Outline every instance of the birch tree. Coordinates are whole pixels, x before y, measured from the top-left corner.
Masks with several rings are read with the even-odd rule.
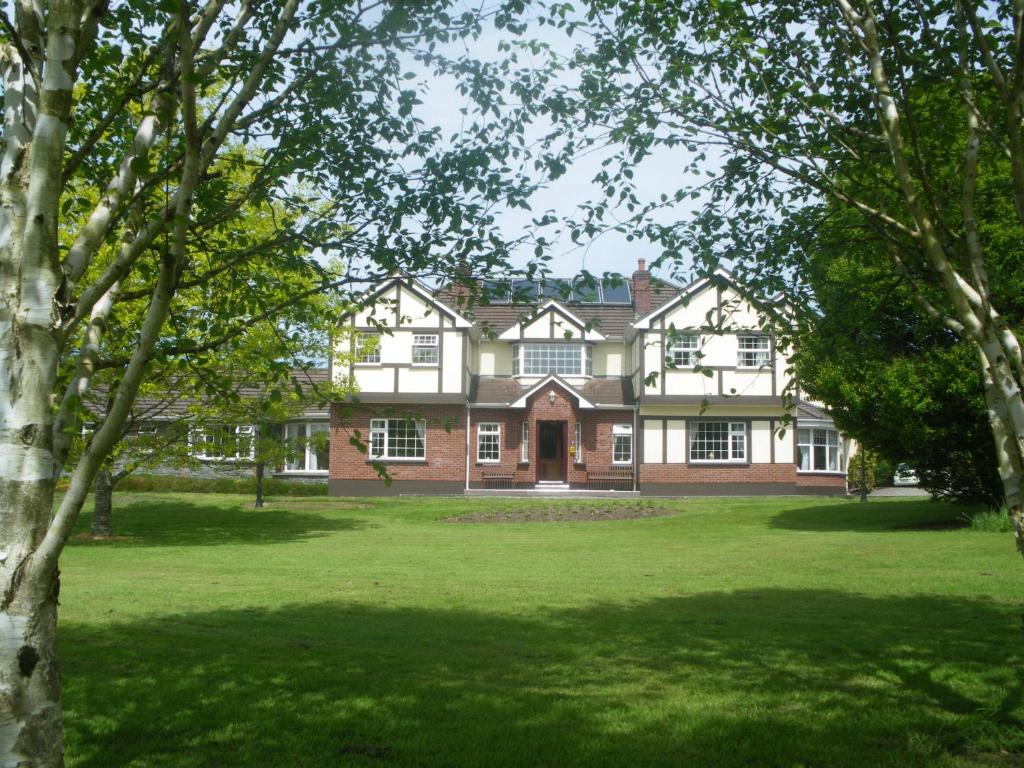
[[[453,12],[445,0],[330,0],[316,3],[207,0],[49,0],[14,0],[0,9],[0,71],[4,87],[4,127],[0,179],[0,765],[61,766],[63,753],[56,631],[60,556],[96,473],[121,435],[141,385],[173,360],[187,366],[306,294],[384,277],[400,267],[413,275],[448,274],[471,254],[481,271],[503,264],[505,250],[493,227],[494,206],[523,200],[525,182],[515,170],[517,116],[498,112],[498,89],[521,80],[514,71],[496,72],[470,62],[446,62],[446,71],[465,80],[466,120],[454,138],[417,118],[423,87],[405,65],[416,60],[420,73],[439,65],[444,45],[482,31],[483,15]],[[101,371],[114,371],[106,412],[73,466],[67,463],[73,436],[80,431],[83,404]],[[302,274],[307,284],[296,294],[276,299],[270,285],[280,273]],[[234,225],[242,208],[263,210],[270,234],[243,231]],[[341,276],[324,274],[316,253],[332,253],[347,267]],[[233,162],[250,164],[245,183],[222,169]],[[55,480],[68,467],[68,491],[55,499]],[[117,312],[132,303],[138,312]]]
[[[580,144],[603,144],[613,150],[596,180],[604,193],[572,225],[586,236],[612,226],[665,247],[661,263],[683,271],[690,256],[704,269],[724,259],[734,262],[740,277],[765,292],[802,287],[788,260],[761,250],[782,223],[805,205],[827,203],[850,209],[878,234],[891,271],[911,290],[919,311],[972,345],[984,380],[987,407],[1006,504],[1013,519],[1018,550],[1024,555],[1024,402],[1020,393],[1024,375],[1020,341],[994,297],[981,218],[994,207],[978,177],[1002,172],[1011,191],[1017,224],[1024,227],[1024,146],[1021,121],[1024,90],[1024,2],[955,0],[890,3],[868,0],[741,2],[592,0],[574,13],[567,3],[553,3],[545,21],[571,30],[581,42],[569,60],[580,81],[549,99],[551,113],[560,124],[559,141],[572,131]],[[654,156],[663,166],[668,153],[678,161],[679,191],[651,200],[636,182],[637,168]],[[928,97],[940,93],[959,115],[955,133],[928,131]],[[681,218],[670,213],[695,197],[700,203],[692,215]],[[938,171],[957,167],[952,184]]]

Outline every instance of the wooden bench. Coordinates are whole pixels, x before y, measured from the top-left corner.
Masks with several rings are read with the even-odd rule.
[[[481,472],[485,488],[513,488],[515,483],[515,474],[514,470],[498,469],[486,469]]]
[[[597,486],[608,486],[600,489],[621,490],[633,490],[633,468],[629,466],[612,466],[593,471],[587,471],[587,489],[593,489]]]

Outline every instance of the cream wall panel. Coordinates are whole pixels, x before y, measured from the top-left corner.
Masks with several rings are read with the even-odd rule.
[[[691,297],[684,307],[682,302],[671,309],[664,316],[666,329],[673,324],[678,330],[700,327],[717,322],[717,289],[713,286],[709,286]]]
[[[623,360],[623,348],[621,344],[608,344],[598,343],[591,348],[594,356],[593,365],[593,375],[598,376],[619,376],[624,375],[622,360]]]
[[[665,395],[717,395],[717,371],[714,377],[709,377],[699,372],[667,369],[665,373]]]
[[[422,368],[398,368],[399,391],[403,393],[437,393],[438,387],[438,372],[436,367]]]
[[[783,435],[780,436],[778,430],[772,435],[775,442],[775,459],[776,463],[792,463],[794,460],[794,432],[791,427],[787,427]]]
[[[752,463],[770,463],[772,446],[771,445],[772,438],[770,421],[751,421],[751,459]]]
[[[380,363],[401,364],[411,363],[412,351],[412,332],[397,331],[391,334],[380,334]]]
[[[663,370],[662,361],[662,345],[659,336],[645,333],[642,334],[643,342],[643,348],[642,352],[644,361],[643,370],[644,378],[652,372]],[[661,390],[661,383],[660,379],[652,384],[644,384],[645,392],[653,394],[658,394]]]
[[[719,367],[734,367],[737,362],[738,341],[735,335],[729,334],[718,335],[712,334],[702,336],[701,350],[703,354],[702,364],[706,366]]]
[[[460,332],[448,332],[444,334],[443,345],[442,369],[443,375],[443,392],[454,393],[462,391],[463,371],[463,345],[465,341],[465,335]]]
[[[530,339],[551,339],[551,320],[548,314],[545,314],[524,327],[522,331],[522,337]]]
[[[643,463],[661,463],[663,459],[663,423],[659,420],[643,422]]]
[[[723,325],[727,327],[741,329],[755,329],[760,328],[761,317],[757,310],[735,290],[727,287],[722,291]]]
[[[686,457],[686,437],[685,430],[686,422],[683,420],[669,420],[667,423],[666,463],[685,463]]]
[[[729,371],[722,371],[723,391],[726,395],[772,396],[772,374],[770,368],[762,371],[743,370]]]
[[[411,291],[403,289],[401,295],[400,304],[401,324],[405,326],[440,326],[440,314],[436,308]]]
[[[512,375],[512,345],[504,342],[481,342],[479,346],[479,371],[481,375]]]
[[[358,391],[379,393],[384,392],[394,392],[394,368],[362,367],[357,365],[354,369],[355,381]]]
[[[581,329],[576,325],[554,313],[554,333],[552,338],[558,340],[566,340],[570,338],[577,339],[582,337]]]

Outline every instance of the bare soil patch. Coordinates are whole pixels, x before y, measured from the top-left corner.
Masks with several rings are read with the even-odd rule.
[[[622,520],[658,517],[674,514],[675,510],[652,503],[625,503],[603,504],[574,503],[570,504],[542,504],[526,506],[489,506],[488,508],[443,518],[441,522],[456,523],[527,523]]]

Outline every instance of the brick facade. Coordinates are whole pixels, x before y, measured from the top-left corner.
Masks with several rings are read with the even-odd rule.
[[[363,493],[379,484],[382,493],[385,487],[367,455],[349,442],[357,433],[364,442],[370,441],[370,418],[396,418],[405,416],[426,420],[426,454],[424,460],[382,460],[397,490],[451,490],[463,487],[465,472],[465,407],[459,404],[421,408],[395,406],[341,410],[336,406],[332,408],[330,442],[330,489],[332,494]]]
[[[586,487],[588,468],[607,468],[612,462],[612,429],[615,424],[633,424],[633,413],[631,409],[615,410],[579,409],[575,398],[559,387],[553,386],[537,393],[529,399],[524,409],[472,409],[470,435],[470,487],[483,487],[485,471],[502,470],[515,472],[515,485],[532,487],[537,481],[538,422],[545,421],[565,422],[568,447],[573,445],[577,421],[582,424],[582,457],[569,456],[567,460],[567,482],[574,487]],[[500,463],[477,461],[477,447],[478,427],[479,423],[497,423],[501,425]],[[528,423],[529,454],[527,462],[522,462],[522,433],[524,421]],[[555,396],[553,404],[549,395],[552,391]]]

